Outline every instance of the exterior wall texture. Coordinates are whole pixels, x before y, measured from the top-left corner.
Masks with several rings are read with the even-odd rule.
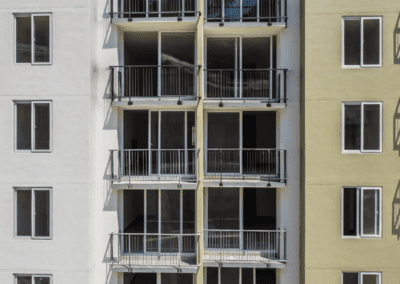
[[[399,2],[390,0],[384,1],[321,1],[305,0],[303,10],[303,48],[304,56],[302,60],[304,78],[303,93],[305,102],[303,110],[305,162],[304,189],[302,204],[304,212],[302,229],[305,283],[341,283],[342,271],[358,272],[367,271],[382,272],[382,283],[396,283],[400,275],[398,263],[399,247],[399,234],[397,220],[399,214],[398,203],[399,179],[398,115],[399,97],[397,92],[399,72]],[[342,187],[369,186],[382,187],[382,238],[372,239],[347,239],[342,237]],[[383,40],[382,45],[382,68],[342,68],[342,18],[346,16],[377,16],[382,17]],[[382,120],[383,127],[382,154],[342,154],[342,137],[343,133],[342,114],[342,102],[382,102]]]

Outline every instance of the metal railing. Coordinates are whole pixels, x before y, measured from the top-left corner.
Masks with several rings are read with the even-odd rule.
[[[205,245],[204,260],[219,261],[266,261],[270,260],[286,262],[286,230],[226,230],[204,229],[205,239]]]
[[[196,181],[196,173],[197,151],[196,149],[157,149],[153,150],[145,149],[133,150],[110,150],[110,161],[109,163],[111,179],[113,181],[123,181],[146,180],[175,180]]]
[[[258,180],[264,180],[270,182],[268,183],[275,182],[286,183],[287,177],[286,161],[287,159],[286,150],[280,149],[260,149],[246,148],[240,149],[236,148],[232,149],[226,148],[210,148],[205,150],[205,178],[212,179],[220,179],[221,184],[223,179]]]
[[[156,65],[128,65],[124,66],[110,66],[111,72],[111,99],[129,98],[129,101],[136,98],[178,97],[190,97],[196,100],[196,83],[199,65],[170,65],[166,66]]]
[[[198,249],[198,239],[200,234],[162,234],[140,233],[111,233],[108,247],[110,263],[114,265],[116,264],[130,267],[135,266],[183,266],[196,265],[196,257]]]
[[[271,25],[274,23],[283,23],[287,24],[287,0],[255,0],[245,1],[241,0],[237,1],[229,0],[206,0],[206,22],[221,22],[221,27],[224,22],[250,22],[267,23]]]
[[[118,3],[118,12],[114,12],[114,0],[110,0],[110,12],[109,12],[111,19],[116,18],[128,18],[129,22],[136,18],[149,18],[149,20],[153,18],[170,17],[177,17],[179,22],[184,17],[194,17],[201,13],[197,10],[196,12],[197,4],[196,0],[115,0],[116,3]]]
[[[206,82],[205,95],[206,99],[232,100],[237,99],[249,100],[254,99],[260,99],[265,100],[270,103],[285,103],[287,99],[286,92],[287,79],[286,78],[287,69],[205,69],[206,75]]]

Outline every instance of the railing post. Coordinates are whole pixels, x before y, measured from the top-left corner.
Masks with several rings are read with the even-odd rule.
[[[180,105],[182,104],[181,97],[181,77],[180,79],[181,71],[181,66],[178,66],[178,89],[179,99],[177,104]]]
[[[113,264],[114,260],[113,254],[114,256],[113,249],[113,235],[111,232],[110,237],[110,257],[111,265]]]
[[[271,164],[271,158],[270,158],[271,156],[269,148],[267,151],[267,157],[268,173],[268,181],[267,186],[270,187],[271,187],[271,167],[270,162]]]
[[[222,84],[223,80],[222,70],[220,70],[220,102],[219,107],[223,107],[222,99],[223,83]]]
[[[218,150],[220,151],[220,155],[218,156],[220,156],[219,161],[220,159],[220,172],[219,170],[220,174],[220,182],[219,186],[223,186],[222,179],[222,150]]]
[[[280,237],[280,249],[279,247],[280,252],[279,257],[281,261],[286,259],[285,258],[284,256],[285,254],[285,234],[286,232],[281,231],[280,233],[279,231]]]
[[[284,72],[284,103],[286,103],[287,97],[287,69],[285,69]]]
[[[110,165],[111,169],[110,173],[111,177],[111,182],[113,182],[114,178],[114,157],[113,150],[111,150],[110,153],[110,160],[111,158]]]
[[[113,12],[114,14],[113,9],[114,3],[113,5],[113,0],[110,0],[110,10],[111,24],[113,20]]]
[[[111,101],[115,100],[114,99],[114,69],[113,67],[109,67],[111,68]]]

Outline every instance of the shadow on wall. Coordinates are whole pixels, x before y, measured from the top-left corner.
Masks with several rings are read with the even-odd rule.
[[[400,240],[400,180],[399,182],[393,199],[392,206],[392,233],[393,235],[397,235],[397,239]]]
[[[394,64],[400,64],[400,14],[399,14],[394,30],[394,38],[393,42],[394,46]]]
[[[393,148],[395,151],[398,150],[400,156],[400,98],[396,107],[395,113],[393,119]]]
[[[109,13],[110,9],[111,0],[108,0],[106,4],[103,12],[104,26],[103,25],[104,36],[103,49],[117,48],[117,30],[112,28],[111,17]]]

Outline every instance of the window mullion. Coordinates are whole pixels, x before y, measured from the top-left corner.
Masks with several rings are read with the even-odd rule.
[[[32,15],[31,18],[31,63],[35,63],[34,59],[35,49],[35,35],[34,18],[36,16]]]
[[[361,134],[360,145],[361,143],[360,148],[361,152],[364,152],[364,105],[365,105],[363,101],[360,106],[360,113],[361,119],[360,124]]]
[[[364,18],[362,16],[360,19],[360,30],[361,28],[360,35],[361,36],[360,43],[360,50],[361,48],[360,57],[360,63],[361,67],[364,67],[363,61],[364,55],[363,57],[364,51],[364,25],[363,27],[364,22]]]
[[[356,220],[357,224],[356,225],[356,231],[357,237],[360,237],[361,233],[360,234],[361,230],[360,211],[361,206],[360,201],[360,189],[358,188],[356,192],[356,215],[357,213]]]
[[[35,112],[35,105],[33,101],[29,104],[31,104],[31,151],[34,151],[35,149],[35,133],[36,129]]]
[[[32,188],[31,191],[31,225],[31,237],[34,238],[35,238],[36,234],[35,230],[36,218],[35,199],[35,189]]]

